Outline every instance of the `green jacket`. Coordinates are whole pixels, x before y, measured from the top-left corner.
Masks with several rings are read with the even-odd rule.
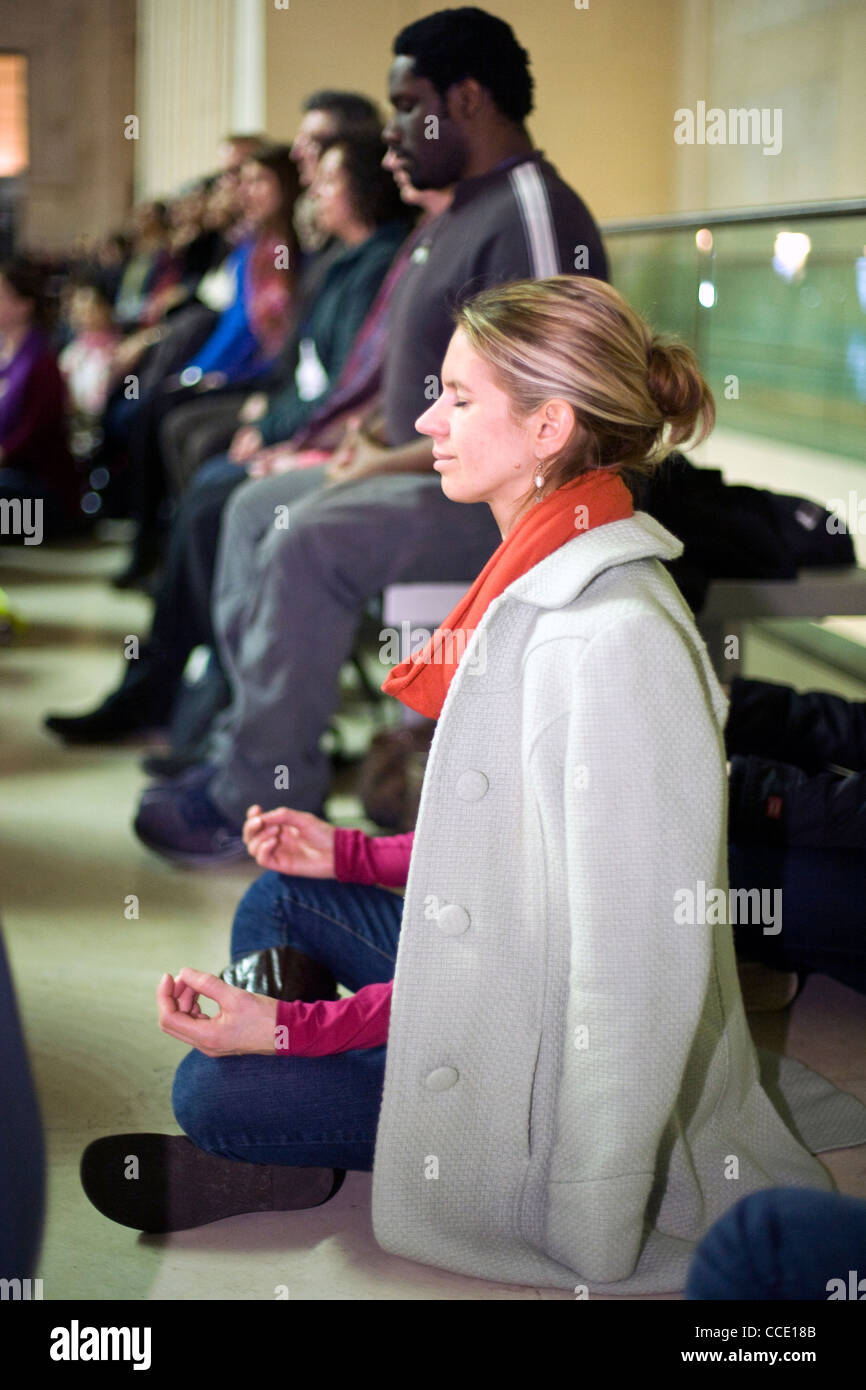
[[[268,411],[258,426],[264,443],[269,445],[290,439],[325,399],[335,384],[348,357],[354,340],[374,300],[397,251],[407,235],[407,224],[401,220],[384,224],[361,245],[349,247],[333,262],[297,336],[299,340],[311,340],[328,379],[326,388],[313,399],[301,399],[294,380],[281,392],[271,397]]]

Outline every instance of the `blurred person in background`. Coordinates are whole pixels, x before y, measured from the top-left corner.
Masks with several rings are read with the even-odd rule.
[[[66,399],[63,383],[49,338],[44,272],[32,262],[22,258],[0,265],[0,499],[41,502],[44,533],[62,530],[78,517],[78,489],[67,442]]]
[[[202,463],[227,449],[239,426],[257,421],[267,408],[268,394],[280,390],[293,380],[298,358],[300,334],[308,306],[316,299],[332,262],[342,253],[338,239],[317,225],[315,205],[309,191],[322,152],[328,143],[343,137],[377,137],[381,126],[375,106],[366,98],[352,92],[324,91],[312,94],[304,103],[304,113],[290,153],[297,166],[302,191],[295,203],[294,223],[301,249],[296,327],[271,371],[258,381],[252,393],[209,392],[171,412],[160,427],[160,447],[170,485],[175,494],[181,493]],[[221,178],[216,190],[217,207],[225,183]]]
[[[383,124],[378,110],[370,100],[356,93],[322,89],[304,99],[302,119],[292,145],[292,157],[298,166],[302,189],[309,190],[315,176],[320,156],[326,144],[342,136],[378,136]],[[319,223],[312,198],[305,192],[296,203],[295,228],[304,254],[315,254],[327,244],[328,236]]]
[[[103,287],[97,282],[82,282],[72,287],[67,316],[70,338],[59,357],[59,367],[66,383],[70,407],[75,415],[91,420],[98,419],[104,411],[114,369],[114,359],[122,335],[114,324],[111,301]]]
[[[207,338],[221,313],[231,301],[234,291],[233,281],[224,264],[234,248],[250,231],[244,220],[240,189],[240,172],[243,161],[266,148],[266,142],[257,135],[227,136],[219,145],[217,174],[207,181],[201,212],[201,236],[209,240],[212,257],[204,267],[186,303],[174,286],[165,289],[158,307],[162,317],[126,337],[118,358],[118,368],[130,372],[139,368],[142,386],[152,386],[180,367]],[[194,276],[188,261],[190,248],[179,248],[181,259],[181,280],[188,284]]]
[[[121,326],[131,328],[148,321],[148,314],[153,313],[157,296],[179,277],[178,268],[169,246],[169,219],[167,205],[158,199],[139,204],[134,210],[132,220],[132,233],[133,251],[124,268],[114,306],[115,317]]]
[[[115,397],[109,415],[113,440],[124,445],[131,472],[131,512],[138,527],[129,564],[115,582],[122,587],[139,582],[153,570],[161,552],[160,506],[166,493],[158,431],[167,414],[203,390],[216,389],[257,378],[272,366],[292,327],[294,293],[300,258],[291,218],[299,187],[298,174],[285,146],[273,146],[246,160],[241,171],[240,195],[248,234],[228,255],[223,270],[231,286],[231,295],[208,337],[179,370],[129,401],[124,393]]]

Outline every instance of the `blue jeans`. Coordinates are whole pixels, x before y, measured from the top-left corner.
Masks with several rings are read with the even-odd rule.
[[[198,1147],[223,1156],[253,1163],[371,1170],[383,1087],[386,1049],[385,1045],[317,1058],[248,1056],[211,1059],[193,1049],[179,1066],[174,1082],[173,1107],[178,1124]],[[294,947],[328,967],[339,982],[352,990],[393,978],[403,903],[400,897],[379,887],[318,880],[266,872],[250,886],[238,907],[232,931],[232,960],[275,945]]]
[[[850,1299],[850,1271],[856,1271],[855,1283],[866,1278],[866,1200],[825,1191],[779,1188],[755,1192],[742,1200],[717,1221],[698,1246],[690,1269],[686,1291],[687,1300],[827,1300],[832,1292]],[[844,1295],[838,1284],[828,1289],[829,1281],[843,1280]]]

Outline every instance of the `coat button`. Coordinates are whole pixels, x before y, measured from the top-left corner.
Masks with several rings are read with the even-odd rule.
[[[441,908],[436,917],[437,925],[444,934],[454,936],[461,934],[467,930],[470,924],[470,916],[466,909],[457,903],[450,903]]]
[[[435,1069],[426,1077],[425,1084],[428,1089],[439,1092],[450,1088],[459,1080],[459,1075],[456,1069],[452,1067],[446,1066]]]
[[[456,788],[458,796],[463,800],[468,802],[480,800],[488,791],[489,783],[484,773],[478,770],[471,769],[462,773],[457,781]]]

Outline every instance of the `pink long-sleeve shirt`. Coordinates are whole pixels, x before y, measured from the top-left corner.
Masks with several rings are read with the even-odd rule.
[[[387,1041],[393,981],[364,986],[353,996],[332,1001],[279,1001],[277,1009],[276,1053],[287,1056],[322,1056],[353,1049],[378,1047]],[[335,833],[335,876],[340,881],[399,887],[406,883],[414,833],[390,837],[369,837],[360,831],[337,829]]]

